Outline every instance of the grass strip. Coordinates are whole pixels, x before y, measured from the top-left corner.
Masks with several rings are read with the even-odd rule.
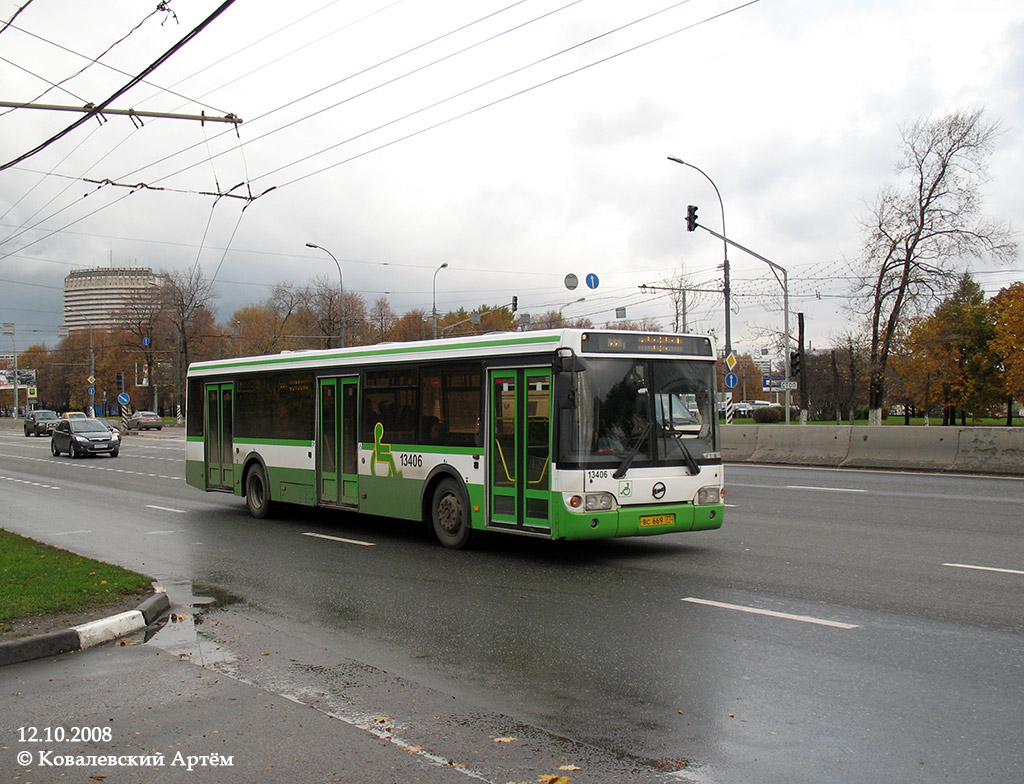
[[[125,595],[148,593],[151,589],[151,578],[112,565],[97,561],[0,529],[0,628],[6,621],[55,612],[76,611],[118,602]]]

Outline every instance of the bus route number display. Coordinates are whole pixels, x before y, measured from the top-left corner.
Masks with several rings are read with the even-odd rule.
[[[582,348],[586,351],[609,353],[663,354],[683,355],[712,356],[712,349],[710,340],[704,337],[696,336],[637,332],[635,333],[602,333],[596,334],[584,333],[582,337]]]

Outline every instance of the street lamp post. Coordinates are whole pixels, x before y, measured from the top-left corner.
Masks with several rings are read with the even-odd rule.
[[[783,289],[784,325],[784,372],[787,385],[790,380],[790,333],[789,324],[790,304],[788,282],[788,273],[785,268],[750,249],[732,240],[726,240],[724,236],[702,225],[700,227],[712,235],[766,263],[771,269],[773,274]],[[786,401],[785,422],[789,424],[790,416],[791,390],[787,387],[785,391]]]
[[[344,294],[344,289],[341,265],[336,257],[329,250],[311,242],[307,242],[306,246],[310,248],[323,250],[333,259],[337,267],[339,276],[340,298],[340,347],[345,348],[345,317]]]
[[[436,341],[438,334],[436,301],[436,280],[438,272],[443,269],[448,267],[448,263],[446,262],[440,265],[435,271],[433,275],[432,292],[432,307],[433,329],[433,337]]]
[[[18,372],[17,353],[15,337],[15,330],[16,328],[14,323],[3,323],[3,334],[9,334],[12,338],[13,361],[14,373],[13,381],[14,401],[14,411],[13,416],[17,419],[19,412],[19,395]]]
[[[712,179],[699,167],[670,155],[667,159],[695,170],[705,177],[712,185],[719,200],[721,212],[724,261],[723,265],[724,281],[725,329],[725,355],[728,356],[732,352],[731,341],[731,319],[730,304],[731,300],[730,285],[730,272],[728,256],[728,241],[725,239],[726,235],[724,204],[718,188]]]

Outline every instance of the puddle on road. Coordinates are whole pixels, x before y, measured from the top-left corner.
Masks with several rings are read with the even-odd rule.
[[[226,647],[203,634],[201,627],[205,615],[208,611],[240,602],[240,598],[220,588],[194,584],[184,580],[161,582],[161,587],[167,593],[172,609],[168,616],[147,633],[143,642],[157,647],[200,666],[208,667],[233,663],[234,657]]]

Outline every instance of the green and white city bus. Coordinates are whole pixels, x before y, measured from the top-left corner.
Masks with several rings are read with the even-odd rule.
[[[318,506],[427,522],[445,547],[463,547],[475,531],[501,531],[557,539],[579,539],[668,533],[721,527],[723,511],[723,473],[716,411],[714,346],[707,336],[569,329],[494,334],[438,340],[295,352],[194,363],[188,371],[186,480],[194,487],[244,496],[251,515],[263,519],[276,503]]]

